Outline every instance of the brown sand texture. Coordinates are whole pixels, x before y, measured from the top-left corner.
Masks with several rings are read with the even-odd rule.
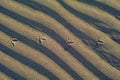
[[[0,80],[120,80],[120,0],[0,0]]]

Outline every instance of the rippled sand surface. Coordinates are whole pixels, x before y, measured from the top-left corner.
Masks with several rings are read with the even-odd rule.
[[[0,0],[0,80],[120,80],[120,4],[120,0]]]

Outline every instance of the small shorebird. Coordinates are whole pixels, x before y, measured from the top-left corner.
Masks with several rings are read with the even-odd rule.
[[[103,45],[104,43],[104,41],[99,39],[99,40],[96,41],[97,45]]]
[[[46,39],[42,37],[37,37],[39,38],[36,38],[38,44],[41,44],[42,42],[46,40]]]
[[[68,37],[68,40],[66,41],[68,45],[71,45],[75,42],[71,41]]]
[[[13,38],[11,42],[11,45],[13,48],[18,40],[15,38]]]

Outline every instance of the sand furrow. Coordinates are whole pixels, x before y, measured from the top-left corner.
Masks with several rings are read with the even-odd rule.
[[[0,80],[15,80],[13,79],[2,72],[0,72]],[[1,53],[1,52],[0,51],[0,53]]]
[[[65,40],[68,42],[68,40],[72,41],[74,43],[70,46],[76,49],[84,58],[90,62],[98,69],[106,75],[111,78],[117,80],[119,80],[120,76],[119,77],[120,71],[113,67],[102,59],[93,51],[80,40],[80,39],[73,35],[73,33],[72,33],[61,24],[54,19],[44,13],[33,9],[22,4],[16,2],[12,0],[6,1],[8,0],[1,0],[0,3],[1,1],[0,5],[14,12],[16,12],[16,13],[28,18],[29,19],[31,19],[42,24],[46,26],[57,33],[58,34]],[[70,16],[69,17],[67,21],[71,21],[70,23],[75,25],[73,26],[77,26],[76,28],[92,37],[93,39],[97,39],[101,38],[101,36],[104,36],[104,38],[102,37],[102,40],[104,40],[104,46],[103,44],[104,49],[110,51],[108,52],[114,52],[114,54],[112,53],[111,54],[115,56],[119,59],[120,57],[119,51],[120,45],[119,45],[113,41],[106,35],[102,33],[98,30],[95,30],[95,28],[93,28],[89,25],[86,23],[79,22],[80,20],[76,18],[74,18]],[[2,21],[1,20],[2,24],[6,24],[6,23]],[[80,25],[83,26],[85,27],[80,27]],[[59,49],[59,50],[63,50],[61,49],[63,48]],[[53,48],[50,49],[54,50]],[[82,24],[77,24],[80,23]],[[30,36],[32,35],[27,35]],[[56,51],[58,50],[57,48]],[[89,28],[87,27],[89,26]],[[55,42],[54,40],[53,42]],[[45,44],[44,42],[43,44]],[[54,45],[56,45],[55,43]],[[68,60],[67,58],[66,60]],[[76,67],[78,67],[77,65]],[[66,15],[67,17],[67,14]],[[72,18],[74,19],[71,19]],[[4,44],[5,46],[5,43]]]
[[[29,67],[23,64],[9,56],[2,52],[0,52],[0,63],[4,65],[15,72],[24,77],[27,79],[31,80],[35,79],[33,80],[49,80],[49,79],[41,74],[38,73]]]
[[[95,0],[102,3],[103,3],[116,9],[119,11],[120,11],[120,4],[119,6],[120,2],[119,0],[113,0],[115,1],[109,0]]]
[[[111,15],[108,13],[104,11],[99,9],[99,8],[89,5],[85,4],[86,3],[79,2],[75,0],[64,0],[64,2],[73,8],[82,13],[90,16],[103,22],[108,25],[104,27],[109,28],[116,30],[120,32],[120,24],[119,20],[118,20],[112,15]]]
[[[97,79],[95,75],[94,75],[86,68],[77,60],[60,46],[57,42],[48,36],[46,34],[36,30],[30,27],[29,26],[16,21],[13,19],[9,17],[4,15],[5,14],[0,14],[0,18],[3,20],[1,20],[1,24],[2,24],[11,29],[12,30],[16,31],[16,32],[25,36],[30,39],[32,39],[32,40],[37,42],[36,38],[43,38],[47,39],[39,44],[41,44],[52,51],[62,60],[77,73],[78,73],[78,75],[84,78],[86,78],[90,77],[91,79],[95,79],[95,80]],[[75,63],[70,63],[73,61]],[[15,24],[12,24],[13,23]],[[54,46],[51,46],[52,45]]]
[[[14,47],[13,47],[10,45],[12,40],[12,38],[4,33],[2,32],[0,32],[1,37],[0,38],[1,44],[2,44],[18,53],[30,59],[31,60],[32,60],[37,63],[40,64],[51,72],[59,78],[59,79],[64,80],[68,79],[73,80],[73,78],[60,67],[48,57],[46,56],[42,53],[26,45],[19,41],[18,40]]]
[[[59,3],[53,0],[52,3],[49,1],[43,0],[45,1],[41,0],[33,0],[36,1],[50,8],[55,11],[59,14],[70,23],[76,28],[82,32],[83,32],[94,40],[97,41],[98,40],[102,40],[104,42],[104,46],[101,47],[105,48],[101,50],[105,51],[106,51],[106,52],[111,54],[115,56],[119,59],[120,59],[120,56],[118,56],[120,52],[119,50],[120,46],[120,45],[115,42],[111,39],[104,33],[96,29],[95,29],[90,25],[76,17],[63,8]],[[68,2],[70,3],[69,0]]]
[[[108,26],[108,30],[109,28],[112,29],[112,27],[117,29],[114,29],[119,32],[120,32],[120,24],[119,20],[115,19],[116,18],[111,15],[101,10],[96,8],[83,3],[78,2],[74,0],[64,0],[65,3],[69,5],[73,8],[77,10],[78,11],[90,16],[94,17],[94,18],[99,20],[105,23],[106,25],[107,23],[107,26],[103,26],[106,27]],[[120,50],[119,52],[120,45],[116,43],[116,42],[112,40],[105,34],[98,30],[92,29],[94,28],[89,28],[93,26],[89,26],[91,25],[86,24],[86,29],[82,30],[84,29],[78,26],[80,25],[78,24],[75,25],[79,27],[76,27],[76,28],[81,31],[86,31],[84,32],[92,38],[92,39],[97,40],[101,40],[105,43],[104,44],[102,47],[104,48],[103,51],[107,52],[115,56],[119,59],[120,59]],[[119,38],[119,33],[117,38],[119,39],[118,36]],[[82,24],[85,25],[85,23]],[[88,28],[90,29],[87,29]]]
[[[70,23],[76,28],[90,37],[94,40],[96,41],[98,40],[102,40],[104,43],[104,45],[102,46],[104,49],[101,48],[102,50],[108,52],[113,55],[117,57],[119,60],[120,58],[120,50],[119,52],[120,45],[118,44],[107,36],[107,35],[99,30],[98,30],[94,28],[90,25],[76,17],[63,8],[57,1],[53,0],[52,3],[48,1],[44,0],[45,1],[41,0],[33,0],[36,1],[48,7],[57,12]],[[98,17],[98,19],[103,18],[102,20],[102,21],[106,21],[104,18],[106,17],[106,15],[110,16],[110,18],[114,18],[113,17],[106,13],[102,11],[101,12],[97,9],[96,11],[94,8],[92,10],[95,10],[93,11],[98,13],[94,13],[98,16],[95,16],[96,15],[92,14],[94,12],[89,10],[91,10],[91,8],[90,9],[85,6],[89,6],[88,7],[90,6],[80,3],[78,3],[78,2],[74,0],[73,1],[67,0],[65,0],[63,1],[70,5],[74,8],[75,6],[75,8],[79,8],[81,11],[82,12],[84,12],[85,14],[85,12],[89,14],[89,13],[90,12],[90,16],[93,16]],[[120,30],[119,27],[120,29],[119,24],[118,26],[113,26],[118,28],[115,28],[119,31]],[[105,17],[100,17],[104,14],[106,14],[105,16]],[[97,12],[99,12],[102,14],[98,15],[96,14],[100,14]],[[118,20],[117,22],[120,23]],[[83,8],[80,7],[84,6],[83,7]],[[116,22],[117,21],[113,20],[114,21]],[[108,23],[108,22],[109,21],[105,22]],[[113,24],[115,22],[111,23]],[[88,13],[87,11],[88,11],[89,11]],[[116,25],[116,23],[114,24]],[[78,4],[78,7],[77,6]],[[83,9],[84,8],[86,9]]]
[[[19,14],[28,18],[36,21],[43,24],[53,30],[58,34],[65,40],[66,40],[67,42],[68,38],[75,43],[72,45],[71,46],[81,53],[81,55],[85,57],[85,59],[92,63],[92,64],[102,72],[111,78],[116,79],[116,80],[119,79],[119,75],[120,71],[119,71],[111,66],[102,59],[95,53],[88,48],[83,42],[76,37],[68,30],[62,25],[58,22],[52,18],[45,14],[41,12],[38,12],[38,11],[28,7],[22,4],[20,4],[11,0],[10,1],[9,3],[4,0],[2,4],[4,4],[4,8],[5,6],[6,8],[11,10]],[[118,53],[117,55],[119,55]],[[8,6],[10,7],[7,7]]]

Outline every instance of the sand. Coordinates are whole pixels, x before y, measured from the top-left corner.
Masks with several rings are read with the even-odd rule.
[[[111,14],[96,7],[82,2],[78,2],[77,0],[64,0],[63,2],[75,10],[79,12],[87,15],[90,16],[95,19],[99,20],[104,23],[96,23],[97,25],[104,26],[102,27],[108,29],[113,30],[117,32],[113,33],[106,33],[100,30],[96,25],[87,23],[86,21],[73,14],[68,10],[59,2],[55,0],[32,0],[47,7],[55,12],[63,18],[76,29],[81,32],[87,36],[92,40],[85,40],[89,43],[92,42],[97,45],[98,45],[98,50],[102,52],[106,52],[108,56],[109,55],[114,56],[118,61],[120,58],[120,44],[114,40],[113,39],[112,37],[119,40],[120,25],[120,21]],[[107,62],[106,59],[101,58],[98,54],[100,52],[98,52],[91,46],[96,46],[94,45],[86,45],[83,40],[77,36],[62,24],[54,18],[43,12],[16,1],[12,0],[0,0],[0,6],[1,6],[22,16],[39,23],[45,26],[50,29],[50,30],[55,32],[55,34],[59,35],[67,44],[68,45],[73,48],[82,56],[88,61],[102,73],[108,77],[114,80],[119,80],[120,76],[120,71],[115,67]],[[18,21],[10,16],[6,15],[7,14],[0,13],[0,24],[1,24],[13,31],[29,39],[35,41],[33,42],[43,46],[51,51],[56,55],[64,62],[83,79],[86,80],[99,80],[104,79],[99,76],[86,67],[84,63],[82,63],[72,55],[70,51],[64,49],[63,44],[58,42],[56,39],[54,39],[43,31],[35,29],[28,25],[19,21]],[[31,60],[38,64],[42,65],[45,68],[50,71],[50,72],[61,80],[74,80],[74,78],[61,67],[57,64],[50,58],[43,53],[43,52],[39,51],[20,41],[16,39],[12,40],[14,39],[9,35],[1,31],[0,34],[0,42],[1,44]],[[46,80],[48,80],[47,76],[45,76],[39,73],[28,66],[25,65],[7,55],[3,52],[1,52],[0,63],[22,76],[28,78],[26,79],[31,79],[36,78],[35,80],[41,79]],[[118,10],[119,8],[117,1],[117,0],[113,1],[115,2],[99,1],[97,2],[101,2]],[[13,62],[19,66],[17,70],[13,64],[13,63],[9,64],[7,63]],[[32,74],[35,74],[31,76],[28,76]],[[107,3],[112,3],[110,4]]]
[[[15,80],[11,78],[2,72],[0,72],[0,80]]]

